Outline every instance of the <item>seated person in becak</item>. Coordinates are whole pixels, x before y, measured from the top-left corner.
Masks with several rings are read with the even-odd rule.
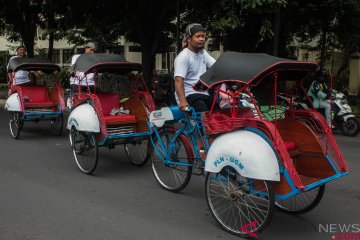
[[[13,76],[11,72],[7,73],[9,74],[9,80],[12,79],[12,85],[32,85],[32,82],[29,77],[30,72],[29,71],[19,70],[15,72]],[[26,57],[26,48],[23,46],[21,45],[16,48],[16,56],[11,57],[10,60],[14,58],[22,57]],[[9,65],[6,67],[9,68]]]
[[[331,122],[330,103],[327,101],[329,89],[325,82],[326,78],[327,80],[328,74],[323,70],[318,70],[315,75],[315,79],[312,83],[308,91],[308,95],[313,98],[313,104],[315,108],[320,108],[325,109],[325,117],[327,122],[329,126],[331,126]]]
[[[219,97],[219,101],[220,99],[219,105],[221,109],[226,108],[230,108],[232,107],[233,99],[229,93],[230,93],[230,89],[229,91],[228,86],[226,83],[222,83],[220,87]]]

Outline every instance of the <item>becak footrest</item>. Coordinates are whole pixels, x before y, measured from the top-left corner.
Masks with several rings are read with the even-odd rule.
[[[133,124],[137,122],[136,119],[135,115],[117,115],[113,116],[104,116],[104,118],[106,125],[118,125],[129,124]]]
[[[47,108],[54,107],[55,105],[52,101],[36,102],[30,101],[32,102],[24,102],[24,106],[27,108]]]

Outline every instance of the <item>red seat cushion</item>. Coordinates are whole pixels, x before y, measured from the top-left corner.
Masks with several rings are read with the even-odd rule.
[[[47,102],[51,99],[49,99],[48,88],[45,86],[21,86],[22,97],[24,98],[28,98],[30,102]]]
[[[296,146],[295,142],[294,142],[290,140],[285,140],[283,141],[285,145],[287,150],[290,151],[295,149],[296,147]]]
[[[109,93],[105,94],[98,94],[97,97],[99,98],[104,116],[109,116],[112,109],[115,108],[120,108],[120,99],[119,94],[115,93]]]
[[[24,102],[25,107],[50,107],[54,106],[54,104],[51,100],[50,101],[48,88],[45,86],[20,86],[22,95]]]
[[[125,124],[129,124],[136,123],[136,117],[133,115],[117,115],[113,116],[104,116],[104,118],[106,125],[112,125]]]

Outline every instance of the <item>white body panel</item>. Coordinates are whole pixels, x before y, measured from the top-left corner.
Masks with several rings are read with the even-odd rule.
[[[164,107],[159,110],[153,111],[150,114],[150,123],[156,124],[154,125],[157,127],[162,127],[165,123],[165,122],[170,120],[174,120],[174,117],[170,108],[166,107]]]
[[[20,99],[18,93],[13,93],[15,94],[11,94],[7,99],[4,108],[8,111],[23,111],[21,110],[21,106]]]
[[[74,125],[78,131],[95,132],[100,132],[100,125],[98,117],[94,109],[90,104],[86,103],[81,105],[80,105],[73,109],[73,110],[70,114],[68,119],[67,128],[68,129],[70,130]]]
[[[206,160],[205,167],[205,171],[215,173],[220,172],[223,167],[227,166],[231,166],[238,171],[238,173],[242,176],[255,179],[274,181],[280,181],[280,176],[277,158],[271,146],[261,137],[257,134],[246,130],[239,130],[232,132],[223,134],[216,138],[210,147]]]

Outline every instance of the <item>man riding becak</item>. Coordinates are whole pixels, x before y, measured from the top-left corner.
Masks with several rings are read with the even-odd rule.
[[[205,41],[205,30],[200,23],[191,23],[186,28],[186,33],[187,45],[179,54],[175,59],[174,66],[175,92],[176,101],[181,111],[185,111],[188,106],[192,106],[197,112],[209,111],[213,102],[213,98],[206,92],[198,92],[193,89],[194,84],[198,81],[200,76],[204,73],[215,63],[215,59],[209,55],[209,53],[204,49]]]

